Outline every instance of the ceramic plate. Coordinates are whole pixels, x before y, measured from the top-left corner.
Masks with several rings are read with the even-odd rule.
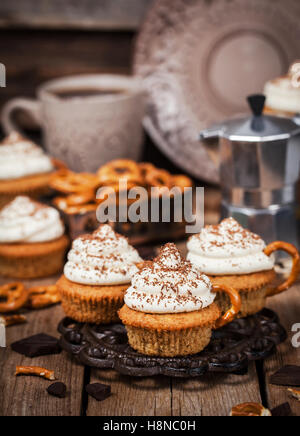
[[[175,163],[194,176],[212,182],[218,182],[217,158],[217,147],[197,142],[198,134],[200,130],[246,110],[246,95],[262,91],[265,82],[269,79],[286,73],[289,64],[299,57],[300,25],[300,0],[156,0],[147,17],[137,41],[134,65],[135,72],[143,81],[149,95],[145,127],[162,151]]]

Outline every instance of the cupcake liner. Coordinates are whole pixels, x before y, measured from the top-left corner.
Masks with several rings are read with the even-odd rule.
[[[125,325],[128,335],[128,340],[131,347],[142,354],[149,355],[166,357],[181,356],[196,354],[203,350],[209,343],[211,338],[212,330],[215,326],[216,320],[220,317],[221,313],[217,305],[213,303],[209,306],[203,309],[196,311],[184,313],[162,314],[151,314],[133,310],[126,305],[123,306],[119,313],[120,318]]]
[[[174,331],[145,329],[126,325],[129,343],[133,349],[145,355],[167,357],[182,356],[196,354],[202,351],[209,343],[211,339],[213,325],[204,327],[196,327]]]
[[[221,275],[217,276],[209,275],[208,276],[214,285],[223,285],[232,287],[238,291],[246,292],[250,292],[261,289],[263,287],[271,283],[276,277],[276,273],[274,269],[270,270],[253,273],[248,274],[232,275]]]
[[[119,285],[108,287],[78,285],[70,282],[63,276],[57,283],[62,299],[62,306],[67,316],[79,322],[98,324],[108,324],[120,321],[118,314],[119,309],[124,305],[124,294],[129,285]]]
[[[241,318],[258,313],[265,307],[266,298],[266,294],[268,287],[264,286],[259,289],[255,290],[251,290],[247,289],[239,291],[241,298],[241,309],[237,318]],[[217,298],[216,296],[215,302],[219,307],[223,313],[230,309],[231,303],[229,298],[226,294],[222,293],[217,293]]]
[[[31,279],[47,277],[57,274],[62,270],[64,262],[66,246],[58,250],[41,256],[41,255],[22,257],[12,257],[0,256],[0,276],[18,279]]]
[[[276,273],[274,269],[270,270],[247,274],[220,276],[209,276],[210,279],[213,285],[224,285],[229,286],[237,290],[240,294],[242,302],[241,309],[238,316],[240,318],[252,315],[262,310],[265,306],[267,289],[276,277]],[[230,307],[230,299],[225,293],[217,293],[216,302],[224,314]]]
[[[123,305],[123,298],[113,299],[104,298],[98,301],[86,300],[82,298],[74,298],[66,293],[62,291],[62,306],[67,316],[79,322],[85,323],[100,324],[108,324],[116,322],[119,322],[118,311]]]
[[[34,199],[38,199],[49,194],[50,193],[50,189],[46,186],[42,188],[24,189],[16,190],[9,193],[1,193],[0,191],[0,210],[16,198],[16,197],[21,196],[27,196]]]
[[[30,176],[18,179],[0,181],[0,209],[2,208],[16,197],[22,195],[28,196],[35,199],[49,194],[52,191],[49,187],[49,181],[52,173],[45,173],[47,174],[42,174]]]

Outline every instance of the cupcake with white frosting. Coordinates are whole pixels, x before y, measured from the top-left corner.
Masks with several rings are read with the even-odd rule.
[[[152,262],[146,262],[144,267],[132,277],[132,283],[125,294],[125,304],[118,313],[127,330],[129,343],[136,350],[142,354],[164,356],[180,356],[199,353],[207,346],[211,338],[212,330],[230,322],[239,311],[240,307],[240,299],[238,293],[231,288],[222,286],[214,287],[208,277],[201,272],[198,268],[182,258],[178,250],[174,244],[167,244],[162,248],[158,257]],[[233,306],[222,318],[220,309],[214,302],[217,292],[224,292],[229,295]]]
[[[37,278],[50,276],[59,273],[62,269],[64,262],[65,253],[69,243],[68,239],[65,235],[65,230],[59,214],[57,210],[40,203],[36,202],[28,197],[22,196],[17,197],[0,211],[0,276],[22,279]]]
[[[108,324],[119,320],[117,312],[122,307],[124,300],[124,294],[130,285],[132,276],[138,271],[138,265],[142,260],[137,251],[128,243],[128,239],[118,234],[108,225],[102,225],[94,233],[81,236],[73,242],[72,248],[68,255],[68,260],[64,269],[64,274],[57,283],[62,296],[62,304],[66,314],[77,321],[100,324]]]
[[[264,92],[266,96],[266,103],[265,112],[272,115],[292,117],[300,113],[300,61],[296,61],[290,68],[288,74],[285,76],[268,81],[265,86]]]
[[[229,218],[222,221],[218,226],[206,226],[199,234],[191,236],[187,244],[188,253],[187,258],[191,263],[207,274],[213,283],[232,286],[240,292],[242,304],[239,316],[245,316],[253,314],[263,309],[267,297],[286,290],[296,280],[299,267],[299,255],[297,249],[292,245],[281,241],[277,241],[267,246],[259,236],[242,227],[234,218]],[[293,268],[289,279],[276,288],[270,288],[276,277],[274,267],[275,261],[272,253],[277,250],[283,250],[289,253],[293,258]],[[217,300],[223,311],[228,309],[229,301],[225,295],[218,295]]]
[[[51,175],[56,170],[54,160],[47,156],[42,149],[31,141],[22,137],[19,133],[13,132],[0,143],[0,209],[18,195],[26,195],[35,198],[48,194],[49,190],[49,183]]]

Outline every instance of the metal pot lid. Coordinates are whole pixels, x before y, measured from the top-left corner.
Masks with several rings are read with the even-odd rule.
[[[248,101],[253,114],[252,117],[234,119],[224,122],[224,123],[206,130],[201,133],[201,139],[205,139],[219,136],[227,138],[233,141],[252,142],[264,142],[282,140],[286,140],[293,136],[300,134],[300,126],[292,119],[264,115],[263,113],[265,101],[265,96],[260,94],[248,97]]]

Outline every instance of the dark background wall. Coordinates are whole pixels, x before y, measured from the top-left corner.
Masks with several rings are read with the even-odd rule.
[[[71,74],[98,73],[131,74],[135,38],[149,7],[154,0],[0,0],[0,62],[5,64],[7,73],[7,87],[0,89],[0,110],[5,102],[17,96],[34,97],[37,86],[50,79]],[[174,172],[181,172],[166,159],[154,145],[150,138],[146,136],[144,148],[144,160],[149,160]],[[32,130],[32,123],[19,112],[18,119],[27,131],[34,139],[39,140],[39,133]]]
[[[7,89],[0,89],[0,108],[7,99],[20,95],[25,96],[34,96],[36,87],[44,81],[61,76],[79,73],[114,73],[129,74],[131,69],[134,41],[137,32],[153,0],[4,0],[0,0],[0,62],[5,64],[7,71]]]

